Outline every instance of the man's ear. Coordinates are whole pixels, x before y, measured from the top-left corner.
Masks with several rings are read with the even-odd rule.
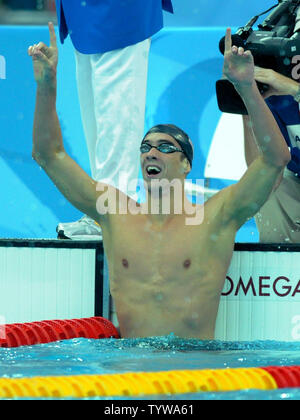
[[[189,162],[187,158],[185,158],[184,161],[184,170],[186,174],[190,173],[191,169],[190,163]]]

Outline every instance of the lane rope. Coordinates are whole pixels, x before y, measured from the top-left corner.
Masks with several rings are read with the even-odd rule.
[[[112,323],[106,319],[101,317],[91,317],[93,318],[88,318],[68,320],[55,320],[27,323],[23,323],[0,325],[0,347],[7,348],[13,348],[23,346],[29,346],[54,342],[64,340],[78,338],[98,339],[109,338],[119,338],[119,333]]]
[[[132,397],[140,397],[150,395],[167,395],[204,392],[218,392],[239,391],[249,389],[255,389],[265,391],[275,390],[281,388],[300,387],[300,367],[295,366],[291,367],[244,368],[217,370],[186,370],[155,372],[146,372],[115,374],[66,376],[54,377],[39,377],[16,379],[0,378],[0,398],[24,398],[28,397],[43,398],[78,398],[119,396]]]

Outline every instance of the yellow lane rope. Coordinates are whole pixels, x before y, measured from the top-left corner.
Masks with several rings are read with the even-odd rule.
[[[240,369],[210,370],[188,370],[145,373],[132,373],[116,374],[49,377],[39,377],[16,379],[0,378],[0,398],[23,398],[29,397],[42,398],[46,397],[59,398],[69,397],[80,398],[92,397],[125,396],[140,397],[150,395],[163,395],[205,392],[216,392],[237,391],[246,389],[273,390],[278,388],[275,380],[267,371],[259,368],[244,368]]]

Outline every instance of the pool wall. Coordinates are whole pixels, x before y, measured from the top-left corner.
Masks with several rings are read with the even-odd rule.
[[[104,303],[108,301],[108,290],[105,291],[103,284],[103,247],[101,242],[85,242],[38,240],[0,240],[0,324],[9,323],[18,323],[31,322],[52,319],[67,319],[99,316],[108,311]]]
[[[235,251],[227,277],[220,305],[216,328],[216,338],[221,340],[232,341],[272,340],[283,341],[300,341],[300,245],[291,246],[279,245],[247,245],[238,244]]]

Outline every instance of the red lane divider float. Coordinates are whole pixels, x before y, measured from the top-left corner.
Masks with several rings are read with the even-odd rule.
[[[273,377],[276,382],[279,389],[290,388],[300,388],[300,366],[287,366],[275,367],[274,366],[270,367],[262,368],[266,371]]]
[[[18,324],[9,324],[1,326],[0,347],[9,348],[23,346],[29,346],[33,345],[53,342],[81,337],[91,339],[115,338],[119,338],[119,333],[112,323],[104,318],[100,317],[92,317],[94,318],[89,318],[69,320],[55,320]]]

